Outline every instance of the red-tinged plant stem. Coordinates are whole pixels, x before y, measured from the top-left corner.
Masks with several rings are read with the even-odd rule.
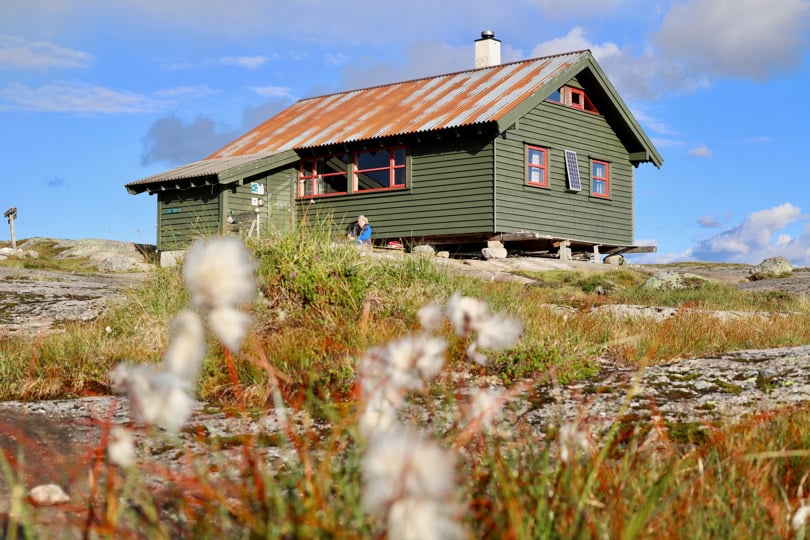
[[[94,502],[97,492],[98,482],[103,464],[105,452],[109,441],[109,434],[112,423],[112,418],[117,404],[117,400],[113,400],[111,404],[106,418],[103,422],[99,444],[95,448],[91,449],[93,456],[93,463],[89,480],[89,487],[87,512],[83,534],[84,538],[90,538],[89,534],[95,519]],[[108,470],[107,479],[107,491],[106,495],[108,511],[105,517],[108,525],[110,524],[109,517],[109,507],[111,498],[115,506],[112,481],[114,480]]]
[[[242,389],[238,379],[235,363],[228,347],[223,346],[223,352],[232,386],[233,386],[237,401],[240,409],[244,408],[245,403]]]

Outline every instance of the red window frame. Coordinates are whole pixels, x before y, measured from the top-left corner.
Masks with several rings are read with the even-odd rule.
[[[564,85],[558,91],[551,94],[547,99],[549,102],[557,103],[579,110],[595,114],[599,114],[599,112],[584,90],[570,86]],[[559,100],[553,98],[559,94]]]
[[[346,177],[346,184],[348,189],[349,174],[348,169],[349,164],[348,159],[345,161],[346,167],[343,171],[327,172],[319,172],[319,165],[332,158],[336,157],[340,159],[348,154],[331,154],[333,155],[318,156],[305,158],[300,161],[298,176],[298,198],[308,198],[339,195],[345,195],[348,191],[317,193],[318,189],[318,182],[326,178],[337,177],[342,175]],[[309,181],[310,193],[306,193],[306,185]]]
[[[531,145],[527,145],[526,154],[526,172],[527,178],[526,183],[531,186],[548,188],[548,149],[542,147]],[[534,163],[532,159],[533,152],[536,152],[540,154],[542,158],[539,163]],[[536,173],[538,170],[542,177],[542,182],[532,181],[533,173]]]
[[[604,198],[610,198],[610,164],[609,162],[593,159],[591,165],[591,195],[595,197]],[[597,165],[600,165],[604,167],[604,176],[597,175]],[[598,186],[604,186],[604,193],[597,189]]]
[[[584,90],[568,87],[569,99],[569,105],[573,108],[585,110],[585,94]]]
[[[405,146],[395,146],[393,147],[385,147],[377,149],[373,152],[388,152],[388,164],[383,166],[360,169],[358,165],[359,158],[362,154],[371,152],[370,150],[354,151],[352,162],[352,193],[363,193],[401,189],[406,188],[406,176],[407,152]],[[361,189],[359,183],[358,174],[365,173],[377,173],[388,170],[388,186],[383,186],[371,188]],[[397,152],[401,151],[402,160],[400,164],[397,161]],[[401,170],[401,180],[397,181],[397,173]]]

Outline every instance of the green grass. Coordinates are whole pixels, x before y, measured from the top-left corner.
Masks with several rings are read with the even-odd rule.
[[[495,377],[513,389],[527,379],[566,383],[595,375],[600,357],[635,366],[732,350],[810,343],[807,300],[783,293],[750,293],[703,282],[681,292],[651,292],[640,287],[646,276],[627,268],[598,272],[538,272],[535,285],[482,281],[448,274],[424,258],[407,256],[380,260],[341,242],[335,244],[328,223],[265,241],[249,243],[258,260],[259,296],[252,304],[253,329],[235,360],[240,393],[229,380],[225,353],[212,339],[197,394],[214,408],[272,414],[276,380],[284,402],[307,412],[282,432],[230,437],[199,435],[204,448],[235,450],[238,458],[224,462],[189,453],[176,439],[152,432],[153,448],[187,455],[186,468],[168,474],[159,488],[146,483],[141,471],[121,471],[101,459],[93,469],[96,503],[85,509],[78,527],[92,536],[378,538],[385,526],[363,513],[361,501],[363,443],[357,434],[354,386],[358,362],[368,349],[418,331],[417,310],[433,300],[443,305],[455,291],[487,301],[493,311],[502,311],[522,321],[525,331],[514,349],[489,355],[491,362],[482,368],[463,361],[466,344],[446,323],[438,332],[448,340],[448,370]],[[559,453],[561,426],[549,426],[544,440],[532,430],[515,430],[506,438],[466,430],[456,410],[462,399],[449,376],[411,398],[427,407],[429,419],[450,418],[428,424],[431,434],[458,454],[459,495],[465,507],[461,517],[476,538],[671,538],[790,537],[789,520],[806,493],[806,473],[810,465],[810,407],[797,407],[753,417],[740,424],[707,426],[686,422],[655,427],[618,416],[609,427],[591,430],[586,418],[578,428],[588,443],[563,462]],[[168,321],[189,303],[179,268],[155,270],[142,286],[129,292],[125,301],[94,322],[68,324],[64,331],[32,340],[0,338],[0,399],[43,399],[109,392],[106,374],[120,361],[158,363],[166,347]],[[741,322],[687,309],[664,321],[593,315],[589,309],[607,302],[763,312]],[[291,458],[268,463],[267,449],[284,449]],[[311,419],[328,421],[320,430],[312,430]]]

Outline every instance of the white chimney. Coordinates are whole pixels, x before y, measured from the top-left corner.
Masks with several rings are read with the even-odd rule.
[[[501,64],[501,41],[495,38],[494,32],[490,30],[481,31],[481,38],[475,41],[475,68],[495,66]]]

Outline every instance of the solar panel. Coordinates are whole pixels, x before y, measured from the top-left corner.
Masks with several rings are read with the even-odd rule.
[[[568,186],[568,190],[578,191],[582,189],[581,186],[576,152],[568,150],[565,150],[565,156]]]

